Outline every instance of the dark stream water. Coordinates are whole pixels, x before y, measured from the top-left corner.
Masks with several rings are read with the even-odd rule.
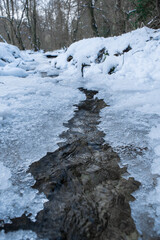
[[[44,209],[37,214],[36,222],[32,222],[25,214],[19,218],[12,219],[12,224],[1,225],[1,229],[5,229],[6,232],[11,231],[15,231],[20,229],[31,230],[37,233],[38,239],[59,240],[69,239],[76,240],[83,240],[87,239],[96,240],[134,240],[138,239],[138,234],[135,225],[131,216],[131,210],[128,202],[135,199],[130,194],[139,187],[139,183],[132,178],[126,179],[122,178],[122,174],[126,172],[126,168],[120,168],[118,164],[120,160],[118,156],[109,145],[105,144],[103,137],[105,134],[97,129],[100,119],[99,113],[102,108],[107,107],[104,101],[95,97],[97,91],[90,91],[81,88],[80,90],[86,95],[86,100],[81,102],[77,105],[77,109],[73,118],[65,125],[69,129],[60,135],[65,141],[59,144],[59,149],[52,153],[49,153],[44,157],[30,166],[29,171],[34,177],[36,182],[33,187],[44,193],[49,201],[44,204]]]

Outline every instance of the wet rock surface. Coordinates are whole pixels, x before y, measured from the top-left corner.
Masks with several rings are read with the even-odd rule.
[[[121,176],[126,172],[126,168],[120,168],[118,164],[120,160],[118,156],[109,145],[105,144],[103,138],[105,134],[97,129],[100,120],[99,113],[102,108],[107,107],[104,101],[95,97],[97,91],[90,91],[81,88],[80,90],[86,95],[86,100],[79,103],[75,112],[75,116],[65,125],[69,129],[60,136],[66,140],[62,143],[59,143],[59,149],[52,153],[49,153],[39,161],[34,163],[30,167],[29,171],[34,177],[36,182],[33,187],[44,193],[49,201],[45,203],[44,210],[38,213],[35,224],[24,214],[21,218],[12,219],[12,224],[6,224],[0,227],[8,231],[23,229],[32,230],[37,233],[38,239],[59,240],[69,239],[76,240],[83,240],[87,239],[96,240],[134,240],[138,239],[138,234],[131,216],[131,210],[128,202],[134,200],[131,194],[133,191],[137,190],[140,184],[132,178],[126,180]]]

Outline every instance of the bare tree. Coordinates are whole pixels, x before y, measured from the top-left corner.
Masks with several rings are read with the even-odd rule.
[[[38,15],[37,10],[37,1],[35,0],[26,0],[26,10],[25,10],[26,12],[27,24],[29,35],[30,43],[32,48],[36,51],[40,50],[39,49],[39,45],[40,45],[39,39],[37,35],[37,19]]]
[[[89,11],[90,17],[91,26],[93,33],[94,36],[96,37],[100,36],[99,35],[97,24],[96,22],[94,10],[95,10],[95,5],[98,0],[88,0],[87,6]]]
[[[160,18],[160,0],[156,0],[156,5],[158,13],[158,17]]]
[[[36,51],[40,49],[40,47],[46,50],[50,50],[64,47],[65,46],[69,46],[71,43],[81,39],[96,36],[94,37],[102,36],[106,37],[121,34],[141,26],[142,20],[136,11],[138,0],[59,0],[0,0],[0,41],[4,41],[5,38],[8,43],[16,45],[21,49],[30,48],[34,49]],[[160,26],[160,0],[147,0],[146,10],[152,13],[148,16],[144,22],[145,25],[153,19],[153,24],[149,25],[154,27],[154,18],[157,22],[156,27]],[[156,16],[158,11],[158,18]]]
[[[0,7],[1,14],[0,18],[3,20],[4,24],[4,28],[6,32],[9,42],[13,44],[18,44],[18,46],[22,49],[24,49],[25,48],[23,42],[21,34],[21,29],[24,15],[25,7],[26,7],[25,3],[24,3],[21,11],[18,11],[18,6],[19,2],[18,1],[8,0],[2,0],[1,3],[1,9]]]

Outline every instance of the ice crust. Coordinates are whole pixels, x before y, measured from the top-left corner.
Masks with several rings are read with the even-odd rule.
[[[0,233],[0,239],[3,240],[41,240],[39,239],[38,239],[36,234],[31,231],[21,231],[11,232],[7,233],[7,234],[2,231]]]

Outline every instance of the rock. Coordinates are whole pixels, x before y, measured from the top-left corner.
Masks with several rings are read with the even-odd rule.
[[[74,57],[70,55],[69,57],[68,55],[67,62],[70,62],[73,58]]]
[[[58,54],[54,55],[48,54],[44,56],[48,57],[46,58],[57,58],[58,56]]]
[[[95,61],[95,62],[99,64],[100,63],[103,61],[104,57],[105,56],[109,56],[109,54],[105,47],[98,52],[97,57]]]
[[[114,56],[118,56],[116,57],[123,55],[125,53],[130,51],[131,50],[132,50],[131,46],[129,45],[128,44],[127,48],[124,49],[122,53],[120,52],[115,53]]]

